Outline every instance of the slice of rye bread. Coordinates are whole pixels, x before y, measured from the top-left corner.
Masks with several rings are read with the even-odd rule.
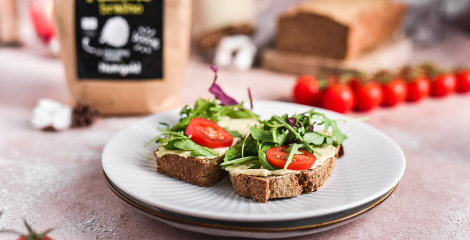
[[[157,158],[155,153],[157,166],[156,168],[157,172],[176,178],[195,185],[206,187],[211,186],[218,182],[226,173],[225,171],[221,169],[219,165],[223,160],[223,156],[209,159],[205,158],[183,157],[176,154],[167,154]]]
[[[335,167],[337,157],[342,156],[344,153],[343,147],[339,146],[336,156],[326,160],[325,164],[319,166],[313,169],[306,170],[295,173],[291,173],[284,175],[259,176],[245,175],[244,174],[234,175],[230,174],[230,178],[234,189],[239,195],[251,198],[256,201],[265,203],[271,198],[286,198],[298,196],[303,193],[307,193],[315,191],[321,187],[331,175]]]

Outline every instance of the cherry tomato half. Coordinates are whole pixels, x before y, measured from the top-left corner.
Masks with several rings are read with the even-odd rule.
[[[195,118],[190,121],[187,127],[185,133],[187,136],[191,136],[191,140],[192,140],[200,145],[211,148],[217,148],[228,147],[232,145],[233,140],[233,136],[223,128],[218,125],[217,123],[207,119],[201,118]]]
[[[396,105],[405,100],[407,93],[407,86],[405,81],[399,78],[396,78],[383,85],[382,84],[383,99],[381,105],[384,106],[392,106]]]
[[[456,73],[455,78],[456,76],[456,91],[461,93],[465,93],[470,91],[470,70],[464,70]]]
[[[317,79],[314,77],[310,75],[304,75],[299,77],[293,91],[294,101],[301,104],[315,106],[319,104],[320,98],[319,84]]]
[[[423,77],[418,77],[407,83],[407,95],[406,100],[410,102],[415,102],[420,100],[428,96],[430,91],[430,84],[427,78]]]
[[[456,81],[454,75],[448,74],[442,74],[438,76],[431,83],[431,95],[435,97],[442,97],[446,96],[455,91],[456,85]]]
[[[308,169],[312,167],[316,160],[315,155],[303,149],[298,150],[304,154],[298,154],[294,155],[293,159],[287,168],[291,170],[304,170]],[[289,147],[283,146],[275,147],[267,149],[266,156],[269,162],[274,166],[280,168],[284,168],[286,162],[288,157],[289,153],[284,151]]]
[[[322,98],[322,106],[327,109],[335,111],[341,113],[345,113],[349,111],[354,107],[355,101],[355,97],[353,92],[349,86],[342,84],[333,84],[324,91]]]
[[[353,90],[354,91],[356,100],[355,109],[359,111],[367,111],[372,109],[376,107],[381,103],[383,96],[382,89],[380,85],[376,82],[370,81],[363,85],[359,84],[354,87]]]

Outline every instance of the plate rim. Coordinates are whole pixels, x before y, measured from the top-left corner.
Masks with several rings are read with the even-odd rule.
[[[294,227],[276,228],[259,228],[243,227],[224,225],[220,225],[207,223],[195,222],[188,220],[181,219],[163,214],[155,210],[150,209],[136,201],[129,198],[124,195],[112,185],[115,184],[107,177],[106,173],[103,173],[107,185],[113,193],[119,197],[123,201],[135,208],[148,214],[170,221],[182,224],[194,226],[207,228],[229,230],[255,232],[287,232],[303,230],[310,230],[325,227],[344,222],[367,213],[387,200],[400,184],[398,183],[377,200],[355,212],[345,216],[325,222]]]
[[[376,128],[363,122],[354,123],[370,129],[391,143],[394,148],[398,151],[401,161],[402,168],[396,178],[385,187],[379,191],[364,198],[339,206],[330,208],[313,215],[307,211],[301,214],[291,215],[275,214],[268,217],[261,215],[250,215],[241,217],[238,215],[235,216],[231,215],[217,216],[200,212],[190,211],[160,204],[153,203],[139,197],[125,190],[118,182],[114,181],[112,182],[130,196],[151,206],[186,215],[217,220],[238,221],[274,221],[298,219],[324,215],[337,212],[342,211],[356,207],[371,201],[385,194],[390,189],[397,184],[403,176],[406,168],[406,158],[400,146],[390,137]],[[106,155],[110,145],[122,134],[141,122],[146,122],[161,114],[165,114],[173,111],[178,112],[182,107],[178,107],[150,115],[138,120],[122,129],[111,138],[103,149],[102,156],[102,167],[107,176],[112,180],[108,171],[107,172],[105,161]],[[285,105],[286,109],[288,107],[303,108],[303,111],[314,108],[331,115],[340,117],[344,119],[350,118],[352,117],[325,109],[287,102],[273,101],[257,101],[256,104],[279,105]]]

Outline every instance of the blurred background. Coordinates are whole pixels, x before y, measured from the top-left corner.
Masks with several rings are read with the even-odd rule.
[[[238,2],[202,0],[203,1],[194,1],[193,7],[192,42],[194,47],[199,50],[205,50],[212,47],[216,47],[220,40],[216,36],[211,41],[210,36],[219,35],[228,35],[245,34],[250,36],[257,46],[264,47],[271,45],[275,38],[276,22],[281,14],[288,9],[303,2],[302,0],[277,1],[273,0],[243,0]],[[441,41],[449,31],[458,31],[467,34],[470,30],[470,1],[466,0],[396,0],[407,5],[407,10],[405,19],[399,31],[404,34],[407,38],[412,39],[415,47],[431,47],[435,43]],[[18,46],[30,48],[40,52],[54,37],[54,23],[53,0],[1,0],[0,19],[0,43],[5,47]]]
[[[340,0],[328,1],[312,1],[292,0],[286,1],[264,0],[217,1],[213,0],[199,0],[192,3],[190,42],[190,61],[199,66],[214,64],[232,73],[251,71],[255,69],[268,72],[291,75],[293,85],[297,75],[308,74],[321,78],[356,71],[374,73],[380,70],[396,71],[407,64],[416,64],[425,61],[433,62],[440,68],[451,69],[469,65],[470,29],[470,0],[436,0],[344,1]],[[56,22],[70,21],[62,14],[60,19],[55,19],[62,10],[57,8],[54,16],[54,0],[0,0],[0,69],[8,69],[9,78],[15,78],[16,70],[19,78],[27,78],[22,71],[33,69],[39,75],[53,62],[60,62],[61,42],[57,37]],[[14,70],[10,61],[16,56],[22,56],[31,60],[30,64]],[[292,101],[291,90],[286,90],[282,95],[273,99]],[[36,99],[49,95],[45,92],[36,95]],[[176,35],[182,32],[170,31],[164,34]],[[62,72],[53,75],[65,80]],[[5,75],[0,77],[3,82],[8,81]],[[187,61],[183,58],[178,60],[178,64]],[[191,82],[186,81],[182,84],[187,87]],[[65,59],[74,58],[66,53]],[[67,96],[66,91],[58,96]],[[69,64],[64,68],[75,68]],[[66,51],[76,51],[67,47]],[[167,64],[174,64],[169,59]],[[259,96],[267,96],[261,92]]]

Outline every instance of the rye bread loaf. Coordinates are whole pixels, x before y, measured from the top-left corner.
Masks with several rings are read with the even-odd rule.
[[[337,158],[344,153],[342,145],[337,150],[336,155],[326,160],[324,164],[312,169],[282,175],[260,176],[247,175],[243,174],[235,175],[230,174],[230,179],[234,189],[240,196],[250,197],[255,201],[264,203],[273,198],[286,198],[298,196],[303,193],[307,193],[315,191],[321,187],[331,175],[335,167]]]
[[[281,14],[277,24],[277,30],[275,44],[276,49],[313,55],[336,59],[350,59],[360,56],[364,51],[377,45],[390,38],[397,30],[401,24],[407,8],[404,4],[388,0],[316,0],[304,2],[291,9]]]
[[[221,169],[219,165],[223,160],[223,156],[209,159],[205,158],[183,157],[176,154],[168,154],[158,157],[155,153],[157,165],[156,169],[160,173],[173,177],[195,185],[206,187],[211,186],[218,182],[226,173],[225,171]]]

